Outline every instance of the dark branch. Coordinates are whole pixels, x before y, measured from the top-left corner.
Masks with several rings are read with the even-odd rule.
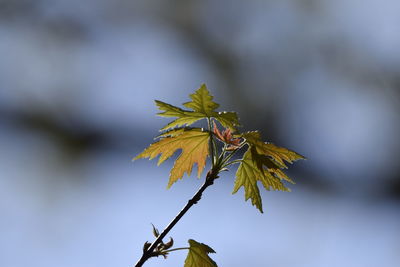
[[[218,178],[218,171],[210,170],[207,174],[206,179],[204,183],[178,214],[162,232],[146,251],[145,250],[142,256],[136,264],[135,267],[141,267],[150,257],[157,256],[154,251],[158,245],[162,240],[176,224],[185,214],[189,209],[201,199],[203,193],[207,187],[213,184],[215,179]]]

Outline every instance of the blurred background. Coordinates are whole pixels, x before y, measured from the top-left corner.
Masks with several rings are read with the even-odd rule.
[[[223,110],[238,111],[244,130],[261,130],[264,139],[299,152],[309,159],[292,165],[289,173],[297,182],[290,193],[262,191],[264,214],[260,214],[249,202],[244,202],[243,190],[232,196],[234,170],[226,172],[171,232],[177,247],[186,246],[189,238],[208,244],[218,252],[212,256],[220,266],[329,267],[400,266],[400,141],[400,2],[396,0],[288,0],[222,1],[94,0],[0,0],[0,266],[8,267],[133,266],[140,256],[144,241],[152,241],[151,222],[160,229],[164,228],[203,182],[194,177],[185,178],[166,191],[171,160],[157,168],[156,161],[139,160],[132,163],[131,159],[147,146],[169,120],[155,116],[157,110],[153,100],[157,99],[176,105],[188,101],[188,95],[205,82]],[[166,259],[151,259],[144,266],[182,266],[187,253],[179,250]]]

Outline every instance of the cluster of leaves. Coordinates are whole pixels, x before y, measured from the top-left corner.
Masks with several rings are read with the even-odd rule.
[[[146,158],[152,159],[160,155],[158,162],[160,164],[172,156],[178,150],[182,150],[171,170],[168,184],[168,188],[185,174],[190,175],[194,164],[197,164],[197,174],[199,178],[206,164],[207,157],[211,157],[212,170],[217,173],[228,169],[229,165],[239,164],[234,185],[233,193],[236,193],[243,186],[245,194],[245,200],[251,199],[251,203],[262,213],[262,201],[258,185],[258,181],[268,190],[290,191],[283,182],[295,183],[282,170],[288,168],[287,164],[305,158],[294,151],[262,141],[259,131],[254,131],[242,133],[238,132],[239,122],[237,112],[217,112],[219,104],[215,103],[204,83],[200,88],[190,95],[191,101],[182,105],[190,110],[181,108],[156,100],[156,104],[161,111],[158,115],[165,117],[172,117],[176,118],[159,131],[163,132],[157,137],[158,140],[133,159]],[[186,262],[193,262],[188,258],[200,260],[205,257],[195,257],[196,251],[200,251],[209,253],[214,251],[207,246],[193,240],[189,241],[190,245],[197,248],[191,249]],[[208,125],[208,129],[188,127],[201,119],[205,119]],[[233,156],[242,148],[246,149],[242,158],[233,160]],[[185,263],[185,267],[190,266],[215,266],[213,265],[198,265]],[[221,132],[218,128],[216,122],[226,129]]]

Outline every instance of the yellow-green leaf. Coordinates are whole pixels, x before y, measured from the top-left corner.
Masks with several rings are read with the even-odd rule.
[[[230,128],[234,131],[235,127],[240,125],[238,116],[236,112],[217,112],[219,113],[214,113],[213,116],[216,119],[226,128]]]
[[[280,180],[284,180],[290,183],[295,184],[293,180],[288,177],[281,169],[280,164],[278,164],[273,160],[269,157],[261,154],[258,154],[257,150],[254,146],[250,146],[250,149],[252,156],[253,161],[256,163],[257,167],[259,170],[264,172],[265,170],[269,172],[272,175],[280,179]]]
[[[134,160],[148,157],[150,160],[161,154],[158,162],[158,166],[160,164],[172,156],[177,150],[181,149],[182,151],[180,155],[175,162],[173,168],[171,169],[168,189],[173,183],[182,178],[185,172],[190,175],[194,164],[196,163],[198,168],[198,176],[199,178],[206,164],[206,159],[209,153],[208,143],[210,134],[202,129],[195,128],[189,129],[182,128],[180,129],[175,129],[165,133],[160,136],[160,140],[152,144],[140,154],[134,158]]]
[[[157,114],[164,117],[176,117],[178,118],[171,122],[161,129],[161,131],[170,129],[175,127],[179,127],[184,125],[188,126],[192,124],[201,119],[208,118],[215,118],[226,128],[236,129],[234,127],[239,125],[239,120],[237,114],[234,112],[217,112],[215,111],[220,105],[213,101],[213,96],[209,92],[205,84],[202,84],[200,88],[190,95],[192,101],[184,103],[183,105],[192,110],[185,110],[180,108],[163,102],[158,100],[155,101],[157,106],[162,112]]]
[[[246,139],[246,141],[250,146],[254,146],[256,149],[258,154],[261,154],[269,157],[274,160],[275,163],[281,168],[288,168],[284,161],[289,162],[287,163],[292,163],[297,160],[301,159],[305,159],[305,157],[295,152],[285,148],[277,146],[271,143],[262,142],[260,134],[257,130],[252,132],[249,132],[242,134],[242,137]]]
[[[184,264],[184,267],[217,267],[217,264],[210,258],[208,254],[211,253],[215,253],[215,252],[212,248],[205,244],[197,242],[197,241],[190,239],[189,240],[189,245],[190,245],[188,254]]]
[[[250,147],[245,153],[236,173],[236,178],[233,191],[233,194],[237,192],[243,185],[245,193],[245,200],[251,199],[252,205],[254,205],[259,209],[261,213],[263,212],[262,205],[262,201],[259,189],[257,183],[259,181],[261,182],[266,190],[270,190],[291,191],[283,185],[280,178],[276,177],[269,172],[268,168],[264,169],[265,162],[262,157],[256,157],[257,154],[252,153],[252,148]]]
[[[161,129],[161,131],[185,125],[190,125],[201,119],[205,118],[204,114],[203,114],[196,112],[181,109],[181,108],[168,104],[158,100],[155,100],[156,103],[159,108],[159,109],[164,112],[158,113],[159,116],[168,117],[178,117],[178,118],[168,124]]]
[[[190,95],[191,100],[193,101],[182,104],[186,107],[190,108],[196,112],[203,114],[207,117],[213,117],[214,112],[215,108],[216,110],[219,106],[220,105],[211,100],[213,100],[213,96],[211,96],[205,84],[202,84],[200,88],[194,93]]]

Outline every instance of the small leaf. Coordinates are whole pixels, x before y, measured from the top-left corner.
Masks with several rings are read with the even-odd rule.
[[[239,126],[239,120],[238,116],[236,112],[219,112],[212,117],[216,118],[225,128],[235,129],[235,126]]]
[[[190,245],[188,254],[184,264],[184,267],[217,267],[217,264],[207,255],[210,253],[215,253],[215,252],[212,248],[207,245],[202,243],[198,243],[197,241],[190,239],[189,240],[189,245]]]
[[[213,100],[213,96],[211,96],[205,84],[202,84],[200,88],[194,93],[190,95],[191,100],[193,101],[182,104],[186,107],[190,108],[196,112],[203,114],[207,117],[213,117],[214,113],[215,113],[214,110],[218,108],[219,106],[220,105],[212,101]]]
[[[224,127],[234,129],[234,127],[239,125],[238,115],[234,112],[218,112],[214,111],[219,107],[219,104],[213,101],[213,96],[209,92],[205,84],[202,84],[200,88],[190,95],[192,101],[184,103],[183,105],[192,110],[185,110],[180,108],[163,102],[158,100],[155,101],[157,106],[162,112],[157,114],[164,117],[176,117],[178,118],[171,122],[161,129],[161,131],[183,126],[188,126],[192,124],[201,119],[208,118],[214,118],[218,120]]]
[[[280,169],[286,169],[287,167],[284,161],[291,163],[300,159],[305,159],[304,157],[297,153],[288,149],[276,146],[270,143],[266,143],[261,140],[260,133],[255,131],[242,134],[241,137],[245,138],[246,142],[249,146],[237,170],[235,183],[233,193],[236,193],[243,185],[245,192],[245,200],[251,199],[253,205],[255,205],[262,213],[262,202],[257,183],[260,180],[266,190],[270,190],[291,191],[282,183],[282,179],[291,183],[295,183]]]
[[[165,117],[178,117],[178,119],[176,119],[165,126],[161,129],[161,131],[170,129],[175,127],[179,127],[185,125],[189,126],[190,125],[201,119],[205,118],[204,114],[199,113],[181,109],[181,108],[168,104],[158,100],[155,101],[160,110],[165,111],[157,114],[160,116]]]
[[[198,168],[198,176],[199,178],[206,164],[206,159],[209,153],[208,143],[209,137],[209,132],[203,130],[198,128],[184,129],[186,128],[180,128],[162,134],[160,140],[152,144],[140,154],[133,159],[149,157],[150,160],[161,154],[158,162],[158,166],[160,164],[173,155],[178,149],[183,150],[175,162],[170,174],[170,179],[168,184],[168,188],[175,182],[183,177],[185,172],[190,175],[194,164],[196,163]]]
[[[155,228],[155,227],[152,223],[153,231],[153,235],[157,238],[159,236],[159,232],[157,228]]]
[[[278,164],[269,157],[267,156],[258,154],[257,150],[254,146],[250,146],[250,149],[253,161],[256,163],[258,169],[263,172],[266,170],[272,175],[282,180],[284,180],[290,183],[295,184],[293,180],[288,177],[280,168],[281,168],[279,164]]]
[[[238,138],[233,137],[232,133],[229,127],[226,129],[221,133],[214,121],[213,123],[213,131],[217,138],[218,139],[228,145],[229,145],[226,150],[234,150],[239,147],[241,140],[242,139]]]
[[[280,179],[274,176],[267,170],[263,168],[264,163],[262,157],[254,157],[255,154],[251,152],[251,146],[245,153],[236,173],[236,179],[234,185],[233,194],[236,193],[243,185],[245,192],[245,200],[251,199],[252,205],[254,205],[263,213],[262,205],[262,201],[257,183],[260,180],[266,190],[270,190],[291,191],[284,186]]]
[[[242,134],[242,137],[246,139],[246,141],[250,146],[254,146],[256,149],[258,154],[261,154],[269,157],[281,168],[288,168],[284,161],[289,162],[287,163],[292,163],[297,160],[301,159],[305,159],[305,157],[295,152],[285,148],[277,146],[271,143],[266,143],[261,140],[260,132],[256,131],[252,131],[254,132],[249,132]]]

